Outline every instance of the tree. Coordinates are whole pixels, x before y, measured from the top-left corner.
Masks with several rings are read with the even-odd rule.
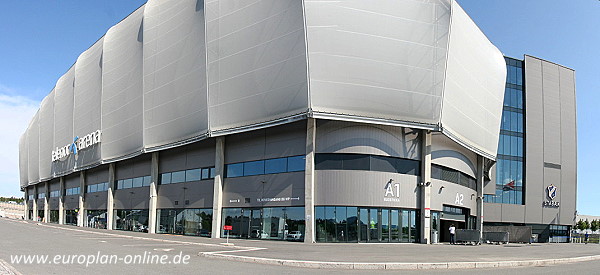
[[[580,220],[576,223],[575,228],[575,229],[584,230],[583,228],[584,226],[583,224],[583,220]]]
[[[583,224],[584,228],[583,226],[583,229],[586,230],[590,228],[590,224],[588,220],[586,219]]]
[[[600,221],[596,220],[593,220],[591,223],[590,227],[591,231],[595,232],[596,231],[599,229],[600,225]]]

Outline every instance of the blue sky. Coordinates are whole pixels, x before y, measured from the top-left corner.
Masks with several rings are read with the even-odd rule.
[[[78,56],[104,34],[107,30],[145,2],[141,0],[109,0],[97,1],[53,0],[39,1],[0,1],[0,79],[0,130],[0,175],[0,195],[23,195],[18,189],[18,138],[37,109],[39,102],[54,86],[57,80],[74,63]],[[600,153],[600,148],[594,140],[600,133],[594,126],[594,119],[600,118],[600,98],[595,93],[600,90],[600,70],[596,64],[600,64],[600,0],[457,0],[489,38],[505,55],[521,59],[527,54],[549,60],[575,69],[577,80],[578,130],[578,209],[581,214],[600,215],[600,186],[594,183],[594,160]]]

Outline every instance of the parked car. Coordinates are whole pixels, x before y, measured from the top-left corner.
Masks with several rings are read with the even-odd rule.
[[[290,241],[303,241],[304,239],[304,237],[301,231],[292,231],[291,233],[287,235],[287,240]]]

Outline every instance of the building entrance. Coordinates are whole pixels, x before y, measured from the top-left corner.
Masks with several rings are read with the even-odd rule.
[[[303,241],[304,237],[304,207],[283,207],[279,208],[227,208],[223,210],[223,225],[231,225],[233,229],[227,232],[222,231],[223,238],[229,234],[233,238],[256,239],[286,240],[297,241]]]
[[[316,214],[317,236],[317,242],[369,242],[373,243],[384,242],[419,242],[418,224],[419,220],[418,211],[406,209],[384,208],[351,207],[339,206],[315,206]]]

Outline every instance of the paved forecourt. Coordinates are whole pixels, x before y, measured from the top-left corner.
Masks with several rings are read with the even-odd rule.
[[[207,260],[214,262],[234,261],[240,264],[253,263],[292,267],[332,269],[456,269],[479,268],[499,268],[525,266],[542,266],[596,260],[600,260],[600,244],[532,244],[482,245],[478,246],[441,244],[433,245],[409,244],[364,244],[344,243],[308,244],[291,242],[244,240],[231,239],[234,246],[223,245],[224,240],[197,237],[102,230],[63,225],[49,224],[0,219],[0,223],[18,226],[24,234],[37,234],[30,239],[43,238],[51,242],[44,248],[51,248],[51,244],[55,244],[57,248],[68,246],[69,235],[76,246],[70,249],[68,253],[86,253],[90,250],[107,252],[107,245],[118,245],[117,253],[142,253],[148,250],[160,254],[172,254],[178,251],[191,256],[193,261]],[[191,267],[178,265],[173,267],[182,271]],[[53,238],[58,233],[68,239]],[[28,251],[44,252],[42,248]],[[4,260],[11,260],[5,255]]]

